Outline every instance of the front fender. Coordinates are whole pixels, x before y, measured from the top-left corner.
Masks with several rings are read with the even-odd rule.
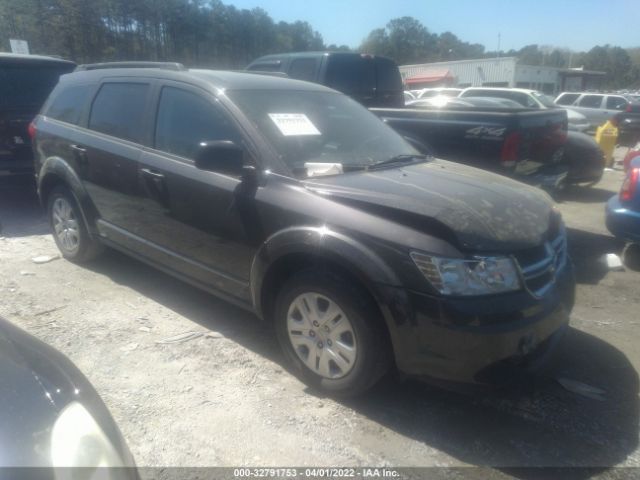
[[[255,308],[259,316],[264,317],[263,290],[271,268],[275,268],[279,261],[290,255],[308,255],[310,259],[324,259],[343,268],[359,280],[375,300],[378,307],[388,328],[394,349],[398,346],[397,337],[399,327],[410,322],[411,314],[408,298],[404,289],[400,288],[401,282],[393,270],[373,251],[358,241],[342,233],[334,231],[326,227],[314,227],[309,226],[290,228],[280,231],[268,238],[257,252],[252,265],[250,278],[251,294]]]
[[[41,204],[46,208],[48,195],[55,186],[62,184],[70,190],[80,207],[88,231],[91,236],[97,236],[98,232],[95,226],[95,222],[99,215],[97,210],[83,184],[82,181],[73,168],[63,159],[59,157],[49,157],[43,163],[37,175],[37,189]]]

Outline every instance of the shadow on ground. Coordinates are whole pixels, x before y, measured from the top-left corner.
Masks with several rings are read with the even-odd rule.
[[[569,228],[567,230],[569,253],[575,265],[576,282],[583,284],[597,284],[609,271],[602,258],[604,254],[611,253],[621,255],[625,246],[625,242],[610,235],[595,233],[577,229]]]
[[[583,203],[604,203],[616,194],[610,190],[596,187],[590,187],[570,186],[555,196],[556,201],[561,203],[567,201]]]
[[[50,231],[44,212],[40,205],[36,192],[35,183],[32,177],[22,176],[18,177],[0,177],[0,236],[11,237],[18,237],[45,234]]]
[[[563,478],[586,478],[621,462],[638,447],[638,376],[625,355],[604,341],[575,329],[569,329],[552,362],[554,375],[523,376],[518,383],[519,387],[471,395],[450,392],[413,381],[401,383],[390,379],[362,398],[349,400],[342,403],[384,427],[446,453],[466,463],[494,468],[461,472],[465,478],[503,478],[505,474],[522,478],[550,478],[550,471],[526,470],[521,467],[560,466],[598,466],[596,470],[561,471]],[[251,314],[235,307],[116,252],[108,251],[106,256],[90,265],[90,269],[130,288],[208,329],[221,332],[228,338],[270,360],[283,364],[283,359],[271,330]],[[558,376],[581,382],[605,390],[603,401],[595,400],[566,390],[555,380]],[[363,433],[354,430],[352,440],[366,450],[372,440],[371,432]],[[451,472],[433,469],[428,474],[433,478],[446,478]]]

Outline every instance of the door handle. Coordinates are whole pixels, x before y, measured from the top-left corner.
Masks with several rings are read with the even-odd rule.
[[[86,165],[88,161],[87,156],[87,149],[84,147],[80,145],[75,144],[71,144],[70,147],[77,161],[80,165]]]
[[[87,149],[79,145],[75,144],[71,144],[70,147],[73,151],[78,153],[81,154],[86,154],[87,150]]]
[[[156,179],[163,179],[165,178],[164,174],[145,168],[143,168],[142,170],[141,168],[141,173],[146,176]]]

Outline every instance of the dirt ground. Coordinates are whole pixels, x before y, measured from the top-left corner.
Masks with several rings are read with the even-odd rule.
[[[470,395],[449,392],[413,381],[389,381],[361,399],[340,401],[319,397],[286,371],[273,334],[252,315],[114,251],[89,266],[78,266],[61,259],[36,265],[31,257],[58,253],[33,192],[4,178],[0,189],[0,314],[68,355],[92,382],[113,414],[140,466],[490,466],[482,476],[520,476],[509,467],[532,466],[640,466],[638,379],[639,368],[640,272],[607,270],[598,260],[603,253],[621,253],[624,245],[609,234],[604,225],[604,202],[620,188],[622,172],[609,171],[594,188],[574,188],[557,198],[569,230],[570,252],[576,265],[578,285],[576,305],[571,318],[572,327],[562,343],[549,374],[527,379],[509,391]],[[180,343],[156,343],[185,331],[204,334]],[[557,379],[581,382],[570,392]],[[605,476],[618,474],[598,469]]]

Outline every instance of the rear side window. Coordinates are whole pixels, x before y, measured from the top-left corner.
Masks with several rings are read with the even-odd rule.
[[[0,68],[0,106],[9,107],[31,107],[36,109],[40,108],[56,85],[60,76],[72,70],[73,66],[54,67],[50,66],[8,65],[3,64]]]
[[[141,83],[104,83],[93,102],[88,127],[93,130],[134,142],[140,142],[143,130],[142,126],[147,94],[150,85]]]
[[[274,61],[273,62],[261,63],[252,65],[247,69],[251,71],[276,72],[280,71],[281,65],[281,61]]]
[[[621,110],[625,110],[628,104],[628,101],[622,97],[612,96],[608,96],[606,103],[606,108],[609,109]]]
[[[316,59],[312,58],[301,58],[299,59],[294,59],[291,63],[289,70],[289,75],[291,78],[309,81],[314,81],[316,77],[316,73],[317,63]]]
[[[61,121],[78,125],[82,112],[92,90],[92,85],[74,85],[66,88],[59,92],[53,100],[46,113],[47,116]]]
[[[158,110],[155,133],[155,148],[162,151],[193,159],[201,142],[220,140],[239,141],[239,135],[235,127],[225,113],[197,94],[174,87],[163,87]]]
[[[562,94],[555,102],[556,104],[561,105],[572,105],[575,101],[580,95],[581,94],[566,93],[568,94]]]
[[[593,108],[600,108],[602,103],[602,95],[586,95],[579,101],[578,105],[582,107]]]
[[[369,59],[354,55],[336,55],[330,57],[328,64],[326,75],[326,83],[330,87],[347,94],[370,93],[375,87],[375,74],[374,63]]]

